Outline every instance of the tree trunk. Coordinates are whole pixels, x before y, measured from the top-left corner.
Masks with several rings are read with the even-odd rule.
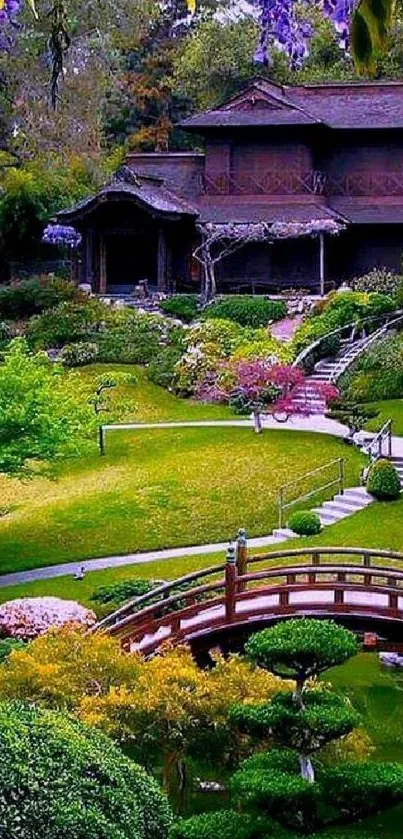
[[[306,780],[310,783],[314,783],[315,779],[314,769],[313,768],[312,763],[309,757],[303,754],[299,754],[299,760],[302,778]]]
[[[253,412],[254,430],[256,433],[260,433],[262,430],[261,414],[258,410],[254,410]]]
[[[183,810],[185,799],[187,778],[186,765],[183,758],[174,753],[166,752],[163,758],[163,788],[175,812],[181,813]]]
[[[305,681],[305,676],[297,676],[296,681],[295,692],[294,690],[293,697],[294,701],[298,707],[302,710],[304,709],[304,705],[302,695],[303,690]]]

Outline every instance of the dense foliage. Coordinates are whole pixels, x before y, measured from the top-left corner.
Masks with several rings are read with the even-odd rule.
[[[24,339],[14,339],[5,352],[3,362],[0,366],[0,471],[15,473],[32,470],[35,461],[52,461],[58,458],[74,455],[86,448],[95,425],[95,418],[87,397],[75,373],[65,373],[60,366],[51,362],[44,353],[30,354]]]
[[[63,279],[44,275],[46,276],[17,281],[0,287],[0,316],[6,319],[16,319],[25,318],[56,306],[63,301],[78,299],[82,296],[76,285]]]
[[[288,521],[288,527],[296,533],[302,536],[316,535],[321,532],[322,527],[319,515],[314,511],[297,511],[291,515]]]
[[[293,341],[296,353],[300,352],[312,342],[328,335],[335,330],[347,325],[356,323],[358,327],[364,319],[379,316],[393,311],[396,307],[396,303],[392,297],[378,292],[363,293],[365,292],[340,291],[331,293],[315,307],[308,317],[297,330]],[[329,349],[327,345],[322,354],[330,355]],[[335,350],[336,353],[339,345],[336,341]]]
[[[1,703],[0,708],[0,739],[2,744],[0,818],[2,829],[9,836],[31,839],[46,835],[49,839],[163,839],[167,836],[171,821],[171,814],[166,800],[153,779],[142,769],[125,756],[104,736],[59,713],[39,710],[24,705]]]
[[[161,301],[159,307],[161,311],[170,316],[178,318],[188,324],[196,318],[198,311],[198,299],[196,295],[177,295]]]
[[[402,334],[387,336],[373,344],[363,355],[359,357],[352,370],[344,376],[341,383],[342,389],[348,400],[353,399],[364,402],[403,397],[403,341]]]
[[[379,500],[395,500],[400,496],[401,490],[400,477],[392,462],[387,460],[379,459],[371,466],[367,480],[366,486],[369,493]]]
[[[209,319],[214,318],[233,321],[242,326],[254,328],[266,327],[270,322],[279,320],[285,316],[286,312],[286,304],[282,301],[271,300],[265,297],[255,296],[238,295],[233,297],[227,297],[221,300],[217,300],[209,305],[202,316]]]

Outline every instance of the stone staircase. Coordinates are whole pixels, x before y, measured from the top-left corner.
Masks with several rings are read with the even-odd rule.
[[[323,527],[333,524],[363,509],[371,504],[374,500],[372,496],[368,493],[365,487],[360,486],[358,487],[346,488],[343,493],[336,494],[332,500],[324,502],[321,506],[313,508],[314,512],[318,513],[321,523]],[[298,538],[300,537],[287,527],[273,529],[273,537],[279,542],[289,538]],[[390,458],[399,475],[401,484],[403,490],[403,456]]]
[[[320,386],[335,383],[340,372],[342,372],[344,365],[349,365],[360,353],[366,338],[355,341],[349,341],[344,343],[335,358],[322,360],[316,364],[314,370],[306,379],[304,385],[299,388],[294,392],[292,401],[294,406],[300,409],[300,414],[315,414],[324,415],[326,411],[326,403],[325,399],[320,392]]]
[[[323,527],[333,524],[370,505],[374,499],[367,491],[365,487],[355,487],[345,489],[343,494],[339,493],[330,501],[326,501],[320,506],[312,509],[318,514]],[[287,527],[279,528],[273,530],[273,535],[279,542],[287,538],[299,538],[298,535]]]

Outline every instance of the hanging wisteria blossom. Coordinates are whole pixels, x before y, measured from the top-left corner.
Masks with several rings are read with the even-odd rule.
[[[0,0],[0,49],[7,49],[12,45],[14,32],[18,25],[18,15],[21,9],[21,4],[20,0]]]
[[[295,69],[299,68],[309,53],[309,45],[314,32],[313,27],[307,22],[303,20],[303,6],[313,5],[320,8],[325,16],[333,23],[337,34],[340,46],[347,51],[351,17],[358,4],[358,0],[298,0],[256,0],[260,13],[261,32],[260,41],[255,56],[255,61],[266,64],[270,64],[270,50],[276,48],[288,55],[291,67]]]
[[[77,248],[81,244],[82,238],[80,233],[70,226],[58,224],[48,224],[43,232],[42,241],[47,244],[57,245],[61,245],[72,249]]]

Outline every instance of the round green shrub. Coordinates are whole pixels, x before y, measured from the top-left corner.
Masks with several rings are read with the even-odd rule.
[[[169,835],[169,839],[261,839],[265,839],[271,834],[267,820],[247,814],[225,809],[220,811],[201,814],[187,819],[179,819],[173,826]]]
[[[106,586],[97,587],[94,591],[91,597],[91,601],[103,604],[112,603],[118,605],[132,598],[138,597],[147,593],[161,584],[152,580],[142,578],[124,581]]]
[[[289,528],[301,536],[308,536],[315,535],[321,532],[322,527],[319,515],[313,511],[295,511],[290,517],[288,524]]]
[[[271,300],[265,297],[253,296],[231,296],[224,299],[215,301],[207,307],[203,314],[204,319],[214,319],[216,318],[234,321],[240,325],[256,328],[267,326],[270,321],[276,321],[285,317],[287,311],[285,302],[280,300]]]
[[[79,300],[85,299],[83,293],[70,281],[56,277],[43,275],[24,280],[15,281],[10,284],[0,287],[0,312],[3,317],[13,319],[25,318],[52,308],[64,301]]]
[[[0,773],[0,823],[4,836],[25,839],[142,839],[166,839],[172,821],[170,809],[166,799],[156,783],[144,770],[129,759],[105,736],[60,713],[41,710],[15,703],[0,703],[0,738],[1,750]]]
[[[159,302],[159,309],[166,314],[175,318],[178,318],[186,323],[189,323],[195,319],[198,313],[198,299],[196,295],[178,295]]]
[[[401,488],[400,479],[396,469],[390,461],[384,459],[380,459],[374,463],[370,470],[367,480],[366,486],[369,493],[379,500],[395,500],[400,496]]]

